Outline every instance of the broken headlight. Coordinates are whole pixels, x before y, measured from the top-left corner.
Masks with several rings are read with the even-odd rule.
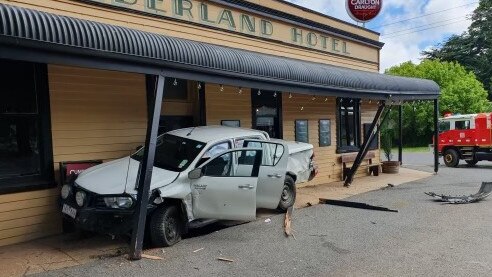
[[[132,207],[133,203],[133,198],[126,196],[124,197],[106,197],[105,196],[104,201],[107,207],[112,208],[128,209],[128,208]]]

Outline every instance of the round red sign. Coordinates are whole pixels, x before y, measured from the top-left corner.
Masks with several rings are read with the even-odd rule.
[[[382,4],[383,0],[346,0],[346,9],[351,18],[359,22],[367,22],[373,19],[378,15],[382,8]]]

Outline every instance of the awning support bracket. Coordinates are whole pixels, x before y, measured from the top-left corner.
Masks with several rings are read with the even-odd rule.
[[[132,236],[131,238],[129,258],[132,260],[137,260],[141,259],[144,234],[145,229],[151,181],[157,141],[159,122],[161,111],[162,100],[164,91],[165,77],[159,74],[156,79],[155,91],[149,88],[147,90],[147,99],[152,100],[152,105],[148,105],[154,109],[149,112],[149,116],[147,124],[146,141],[145,139],[144,153],[140,165],[137,180],[137,196],[134,215],[133,216]]]
[[[351,168],[345,179],[344,186],[349,187],[353,180],[354,176],[360,165],[363,159],[367,153],[372,142],[376,136],[379,132],[380,128],[378,128],[378,123],[381,118],[384,111],[385,111],[386,105],[383,100],[379,105],[377,112],[371,125],[369,131],[369,138],[365,139],[361,147]],[[383,120],[389,115],[389,110],[384,117]]]

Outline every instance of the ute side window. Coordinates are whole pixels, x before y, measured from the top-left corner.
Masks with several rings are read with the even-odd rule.
[[[196,167],[198,167],[208,160],[212,157],[223,152],[228,150],[231,149],[231,146],[229,142],[222,142],[215,145],[208,149],[206,153],[202,156],[200,160],[197,164]]]
[[[465,130],[470,129],[470,121],[468,120],[463,120],[461,121],[455,121],[455,130]]]

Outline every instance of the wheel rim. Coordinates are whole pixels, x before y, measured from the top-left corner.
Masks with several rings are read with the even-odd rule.
[[[451,154],[447,154],[445,157],[445,161],[448,163],[451,163],[453,160],[453,158]]]
[[[289,185],[284,185],[284,186],[281,197],[282,201],[288,201],[290,197],[290,190],[288,186]]]
[[[174,241],[177,235],[177,225],[176,220],[172,217],[167,217],[166,216],[164,229],[166,238],[168,238],[169,241]]]

